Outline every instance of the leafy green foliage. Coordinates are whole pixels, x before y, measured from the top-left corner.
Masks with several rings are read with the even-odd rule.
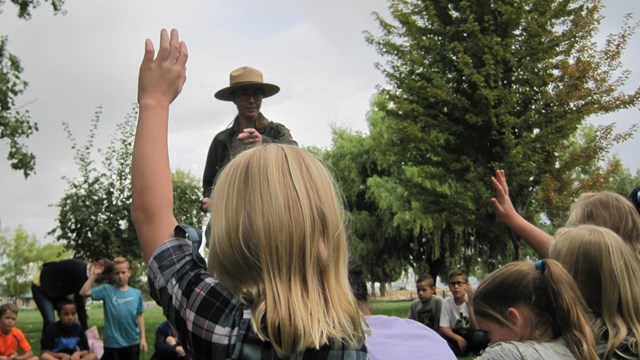
[[[197,228],[201,228],[206,215],[201,211],[199,206],[201,198],[201,181],[189,172],[178,169],[172,173],[173,192],[174,200],[174,206],[173,210],[178,223],[187,224],[191,225]]]
[[[25,91],[28,83],[20,77],[23,70],[19,58],[7,51],[6,46],[8,41],[6,36],[0,36],[0,139],[6,139],[9,144],[9,149],[7,157],[13,170],[22,170],[25,179],[35,172],[35,155],[28,151],[27,147],[19,139],[26,139],[38,130],[37,124],[30,121],[28,111],[23,111],[15,110],[15,98]]]
[[[102,258],[112,259],[118,256],[123,256],[130,260],[133,274],[132,281],[136,281],[144,272],[137,236],[130,216],[131,194],[131,161],[138,111],[137,104],[116,128],[109,145],[106,149],[96,148],[95,139],[102,112],[99,106],[90,124],[85,145],[79,145],[67,123],[63,123],[64,129],[75,153],[74,159],[79,171],[79,176],[72,179],[66,177],[68,189],[56,205],[59,211],[56,220],[57,226],[48,233],[63,243],[77,255],[92,261]],[[200,181],[188,172],[178,170],[172,175],[174,182],[174,212],[177,220],[197,226],[202,224],[204,215],[199,210],[200,192],[199,194]]]
[[[45,262],[58,260],[64,258],[67,254],[61,244],[50,244],[40,245],[34,235],[29,236],[22,226],[19,226],[11,236],[6,228],[0,232],[0,285],[0,290],[3,296],[7,296],[11,298],[16,298],[24,295],[28,293],[33,277],[43,263]]]
[[[22,171],[25,178],[35,173],[35,157],[21,141],[30,137],[38,128],[37,123],[31,121],[28,112],[16,109],[15,99],[24,92],[29,84],[20,77],[23,69],[19,58],[7,50],[8,36],[0,36],[0,138],[8,141],[9,149],[7,155],[11,168],[15,170]],[[18,7],[18,17],[27,20],[31,18],[31,11],[39,6],[40,2],[36,0],[12,0],[12,3]],[[65,0],[50,0],[54,13],[64,13],[63,6]],[[5,1],[0,0],[0,14]]]
[[[34,10],[42,4],[39,0],[10,0],[18,9],[17,15],[19,19],[28,20],[31,18],[31,11]],[[63,7],[65,0],[51,0],[50,4],[55,15],[60,13],[65,14]],[[2,8],[7,0],[0,0],[0,14],[3,10]],[[50,2],[47,0],[45,0],[45,2]]]
[[[79,146],[70,129],[68,123],[63,123],[64,129],[71,144],[71,148],[76,151],[74,159],[81,175],[75,179],[67,179],[68,189],[56,205],[59,210],[56,227],[49,232],[59,241],[63,241],[69,249],[74,251],[76,255],[92,260],[122,256],[132,259],[140,259],[140,252],[134,227],[131,220],[129,207],[131,201],[130,178],[130,163],[137,113],[136,107],[127,115],[124,121],[117,125],[117,129],[106,151],[96,150],[94,142],[102,110],[100,106],[91,121],[86,145]],[[100,168],[93,157],[94,153],[103,155]]]
[[[386,101],[377,108],[387,114],[384,120],[374,119],[370,125],[377,163],[389,170],[386,175],[370,178],[367,183],[380,210],[392,214],[394,226],[412,238],[428,259],[443,253],[448,267],[464,265],[468,270],[477,265],[492,269],[511,258],[523,258],[520,239],[495,223],[488,201],[492,195],[489,180],[496,168],[506,168],[513,202],[520,213],[533,220],[552,206],[542,193],[563,190],[545,188],[545,184],[561,179],[574,189],[580,182],[579,173],[596,168],[615,141],[622,141],[635,131],[633,127],[625,134],[612,134],[600,143],[592,141],[582,142],[579,162],[565,150],[577,144],[575,136],[587,118],[637,106],[640,101],[640,87],[629,93],[622,91],[630,72],[621,68],[621,55],[638,25],[627,15],[619,32],[610,35],[601,47],[594,41],[601,19],[602,1],[567,0],[485,1],[463,0],[445,1],[390,0],[391,21],[375,14],[382,33],[379,37],[367,32],[366,39],[385,59],[385,63],[377,65],[389,84],[379,92]]]

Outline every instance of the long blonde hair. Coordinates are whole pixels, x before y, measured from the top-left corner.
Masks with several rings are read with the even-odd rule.
[[[209,263],[209,271],[233,294],[251,307],[253,330],[264,340],[269,340],[279,356],[287,356],[327,344],[329,339],[356,347],[364,342],[364,324],[348,281],[348,249],[343,210],[333,179],[321,162],[303,149],[288,145],[270,144],[242,152],[227,165],[220,174],[212,195],[212,221]]]
[[[631,202],[623,196],[612,192],[604,191],[595,193],[584,193],[572,204],[566,226],[575,226],[583,224],[588,224],[605,227],[612,230],[617,234],[626,242],[632,246],[640,260],[640,216]]]
[[[510,263],[495,271],[482,281],[472,296],[472,307],[476,317],[519,331],[523,329],[516,329],[508,313],[509,308],[523,306],[532,314],[531,337],[523,340],[546,341],[562,337],[573,355],[578,359],[598,359],[595,347],[595,340],[586,313],[586,305],[580,294],[574,281],[561,264],[553,260],[544,260],[539,263],[539,270],[533,262],[516,262]],[[553,338],[548,338],[551,332]]]
[[[630,350],[638,355],[637,337],[640,332],[640,266],[631,248],[612,229],[591,225],[581,225],[576,227],[560,228],[556,234],[556,238],[550,249],[550,257],[560,262],[574,277],[591,311],[596,318],[593,325],[596,335],[600,341],[606,340],[607,344],[604,358],[609,358],[624,341],[627,335],[634,334],[629,343]]]

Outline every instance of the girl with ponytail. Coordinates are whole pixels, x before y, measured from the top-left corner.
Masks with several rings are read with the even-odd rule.
[[[575,281],[559,262],[552,260],[541,260],[535,263],[529,262],[516,262],[508,264],[495,271],[483,280],[473,295],[472,304],[479,327],[489,333],[491,344],[478,359],[483,360],[518,359],[566,359],[597,360],[598,356],[595,349],[595,341],[587,316],[586,306]]]

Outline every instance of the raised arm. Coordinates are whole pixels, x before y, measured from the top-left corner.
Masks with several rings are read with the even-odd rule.
[[[496,176],[491,178],[491,183],[494,188],[496,193],[495,197],[490,200],[495,210],[498,219],[519,235],[523,239],[543,258],[547,258],[549,254],[549,250],[553,237],[529,222],[520,215],[514,208],[509,195],[508,186],[504,170],[496,170]]]
[[[147,262],[155,250],[165,241],[172,237],[173,229],[177,223],[173,213],[173,196],[167,144],[169,105],[179,94],[186,79],[187,48],[184,42],[179,41],[178,31],[173,29],[170,36],[164,28],[161,32],[158,54],[154,57],[155,53],[152,41],[147,39],[145,43],[145,53],[140,69],[138,87],[139,116],[135,138],[132,163],[132,216],[145,262]]]
[[[91,268],[91,272],[86,281],[83,285],[79,291],[79,294],[83,297],[92,297],[92,288],[96,280],[100,275],[104,273],[105,266],[104,264],[104,260],[101,259],[94,263]]]

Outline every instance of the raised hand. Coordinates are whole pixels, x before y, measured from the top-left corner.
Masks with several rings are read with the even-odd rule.
[[[509,224],[513,217],[518,215],[510,199],[508,186],[504,170],[496,170],[496,176],[491,178],[491,183],[495,190],[496,194],[491,200],[491,202],[495,210],[498,220],[505,223]]]
[[[138,102],[141,103],[148,101],[161,105],[168,105],[176,98],[181,91],[186,79],[186,64],[188,56],[187,48],[185,43],[179,40],[178,30],[172,28],[170,38],[166,29],[161,29],[159,49],[156,57],[154,47],[152,41],[147,39],[145,43],[145,53],[140,68],[138,86]]]
[[[104,271],[105,266],[104,264],[104,260],[98,260],[93,264],[92,273],[95,275],[99,275],[103,273]]]

